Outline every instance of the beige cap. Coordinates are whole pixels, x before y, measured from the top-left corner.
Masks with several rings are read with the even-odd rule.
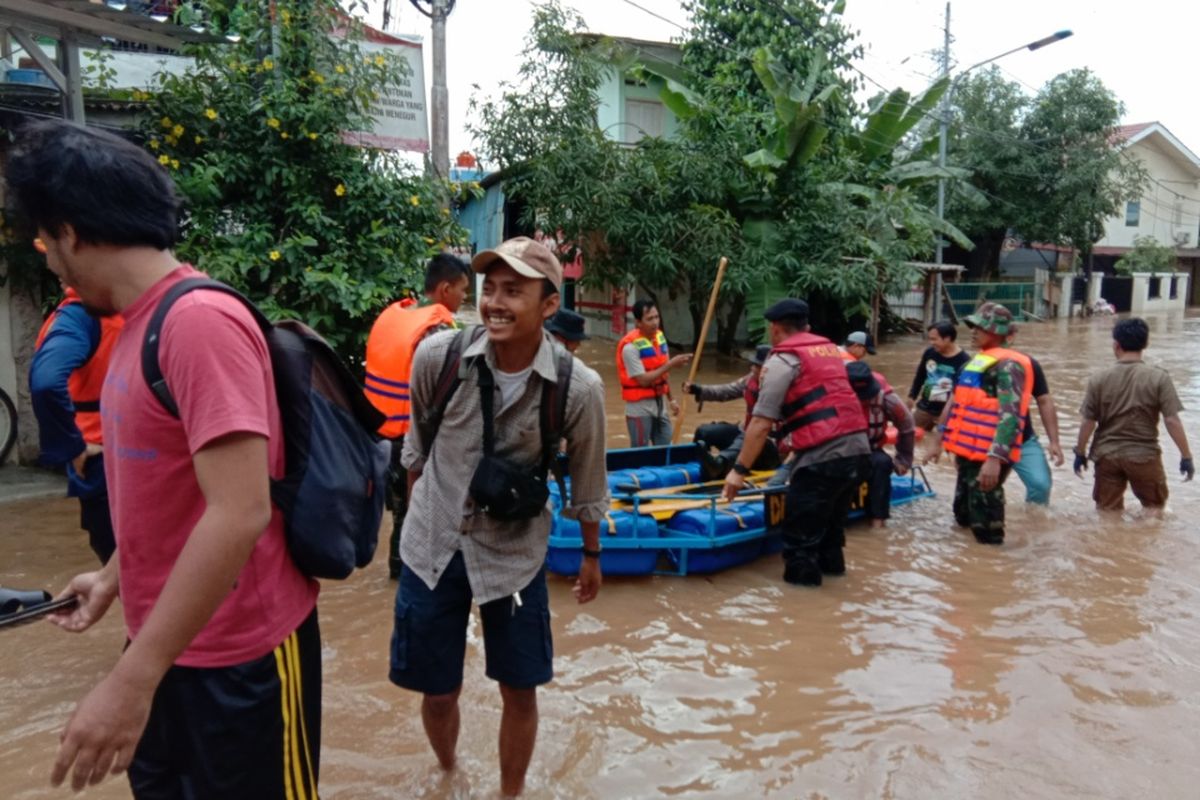
[[[482,251],[475,255],[471,262],[472,271],[483,274],[496,260],[502,260],[520,275],[529,278],[550,280],[556,289],[561,288],[563,273],[562,265],[550,249],[535,240],[522,236],[507,240],[494,248]]]

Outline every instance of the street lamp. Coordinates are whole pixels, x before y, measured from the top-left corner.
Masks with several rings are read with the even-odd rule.
[[[1072,36],[1073,30],[1061,30],[1041,39],[1016,47],[974,64],[961,71],[952,81],[944,99],[939,128],[939,144],[938,167],[944,171],[946,164],[948,128],[948,116],[954,92],[958,84],[970,71],[1022,50],[1034,51]],[[937,216],[940,223],[945,221],[945,177],[938,177]],[[944,242],[939,231],[936,249],[935,263],[939,265],[943,264]],[[938,308],[941,301],[942,276],[940,270],[936,277],[936,298],[934,308]],[[949,18],[949,10],[947,10],[947,21]]]

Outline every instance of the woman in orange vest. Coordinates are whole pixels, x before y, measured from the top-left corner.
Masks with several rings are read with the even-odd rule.
[[[105,564],[116,549],[103,465],[103,442],[100,419],[100,397],[112,348],[123,323],[119,316],[98,319],[87,313],[75,291],[67,287],[64,298],[43,324],[35,343],[35,352],[30,371],[31,402],[38,423],[41,460],[45,463],[65,467],[68,478],[68,496],[78,497],[81,508],[81,527],[88,532],[90,547]]]
[[[649,300],[639,300],[632,306],[636,325],[618,343],[616,350],[616,363],[622,395],[625,402],[625,413],[631,447],[670,444],[672,436],[671,416],[677,416],[680,408],[671,396],[668,374],[672,368],[688,364],[693,356],[686,354],[671,357],[666,339],[660,328],[660,314],[654,302]]]
[[[1032,396],[1034,374],[1028,355],[1003,347],[1016,328],[1010,311],[999,304],[986,303],[964,320],[973,332],[973,345],[979,353],[962,368],[953,396],[943,411],[941,423],[932,438],[931,448],[943,448],[956,456],[957,482],[954,503],[955,520],[962,526],[970,528],[979,543],[999,545],[1004,541],[1004,482],[1013,466],[1021,457],[1022,434]]]
[[[453,254],[441,253],[431,259],[426,269],[425,294],[431,303],[416,308],[409,297],[389,305],[379,316],[371,329],[366,348],[364,389],[366,396],[387,418],[379,434],[393,440],[391,479],[387,496],[387,505],[393,515],[393,528],[389,546],[389,575],[397,580],[401,567],[399,552],[400,535],[407,507],[408,475],[400,463],[404,437],[411,425],[409,382],[413,357],[420,342],[432,333],[457,326],[454,317],[469,292],[469,270],[467,264]]]

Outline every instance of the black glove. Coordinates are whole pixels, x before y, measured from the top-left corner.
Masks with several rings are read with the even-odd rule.
[[[1185,475],[1185,481],[1189,481],[1193,479],[1195,474],[1195,470],[1192,458],[1182,458],[1180,462],[1180,470],[1181,474]]]
[[[1087,472],[1088,461],[1087,456],[1076,451],[1074,462],[1074,471],[1076,475],[1082,477],[1083,472]]]

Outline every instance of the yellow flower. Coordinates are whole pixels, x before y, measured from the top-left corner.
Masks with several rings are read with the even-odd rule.
[[[272,250],[269,254],[269,258],[273,261],[279,261],[282,257],[282,253],[277,250]]]
[[[200,145],[204,140],[204,137],[200,136],[201,135],[197,135],[194,137],[194,141],[196,145]]]
[[[148,142],[148,146],[153,150],[158,150],[160,145],[157,139],[152,139]]]
[[[215,109],[211,108],[207,108],[204,113],[206,117],[210,120],[216,120],[218,117],[218,113]]]
[[[307,135],[310,140],[316,140],[319,138],[319,134],[318,134],[314,132],[311,132],[307,134]]]
[[[168,116],[164,116],[160,121],[161,126],[167,129],[171,128],[174,123]]]
[[[347,189],[343,183],[340,183],[335,187],[334,192],[338,197],[342,197],[347,193]]]
[[[274,66],[273,60],[270,58],[265,58],[262,62],[262,68],[265,70],[272,70]]]
[[[409,202],[414,206],[420,206],[420,199],[418,196],[414,195],[410,197]]]
[[[278,129],[281,123],[279,119],[272,117],[267,120],[266,124],[270,127],[274,129]]]
[[[339,74],[344,74],[345,72],[345,68],[344,66],[339,64],[335,66],[335,72]]]
[[[384,66],[386,62],[385,58],[381,55],[376,55],[374,58],[375,65],[380,67]]]
[[[184,125],[177,124],[172,128],[172,133],[177,137],[181,136],[185,131]]]
[[[447,208],[443,208],[442,207],[441,212],[444,216],[449,216],[451,211]]]
[[[165,166],[169,164],[171,160],[170,157],[165,154],[163,154],[158,157],[158,161],[161,165]]]
[[[291,19],[290,13],[287,9],[283,9],[280,14],[282,25],[286,26],[290,25]]]
[[[433,245],[435,241],[433,238],[429,237],[424,237],[424,241],[429,245]]]
[[[171,163],[172,168],[178,170],[180,166],[180,161],[177,159],[173,159],[172,158]]]
[[[169,145],[173,146],[177,144],[179,140],[176,136],[170,135],[164,136],[164,141]]]
[[[280,132],[280,138],[284,140],[286,140],[290,138],[289,133],[285,131],[281,131],[283,132]]]

